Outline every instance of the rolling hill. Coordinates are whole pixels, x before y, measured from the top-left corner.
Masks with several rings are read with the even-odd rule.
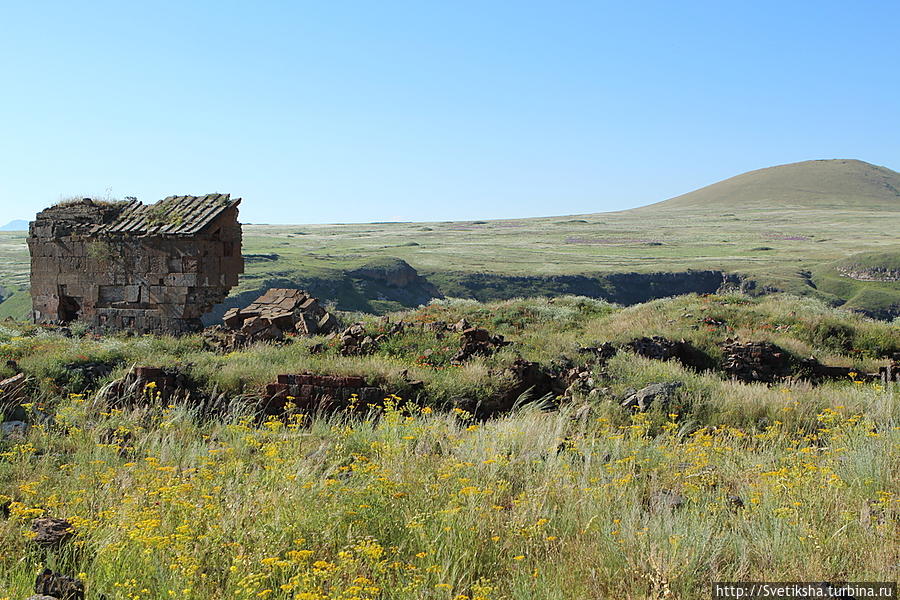
[[[900,211],[900,173],[858,160],[838,159],[807,161],[771,167],[748,172],[671,199],[636,210],[709,209],[734,210],[773,210],[814,209]]]
[[[29,222],[21,219],[17,219],[9,222],[6,224],[0,227],[0,231],[27,231],[29,226]]]

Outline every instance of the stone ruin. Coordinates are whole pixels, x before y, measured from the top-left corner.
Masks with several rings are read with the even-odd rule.
[[[30,225],[28,244],[31,256],[31,289],[34,322],[50,324],[65,324],[78,320],[98,331],[122,330],[143,333],[185,333],[202,329],[201,316],[225,299],[245,267],[241,253],[241,227],[237,219],[239,199],[231,199],[228,194],[212,194],[204,196],[172,196],[151,205],[145,205],[133,199],[120,202],[94,201],[90,199],[61,203],[41,211]]]
[[[336,376],[308,373],[298,374],[279,374],[276,383],[267,384],[261,408],[267,415],[281,414],[290,403],[303,412],[328,411],[337,411],[351,409],[366,411],[371,405],[377,405],[383,402],[388,393],[380,387],[368,384],[364,376]]]
[[[329,334],[338,326],[335,317],[321,306],[317,299],[302,290],[294,289],[271,288],[245,308],[231,308],[222,316],[226,328],[233,330],[239,330],[250,337],[265,331],[271,337],[279,338],[286,333],[294,332],[303,335]]]
[[[277,342],[290,335],[326,335],[335,331],[338,326],[337,319],[320,305],[318,300],[301,289],[270,288],[245,308],[231,308],[223,314],[223,325],[218,325],[207,328],[203,333],[205,341],[210,348],[226,352],[236,350],[258,341]]]

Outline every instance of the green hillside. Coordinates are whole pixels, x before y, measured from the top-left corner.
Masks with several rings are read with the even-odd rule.
[[[764,210],[817,209],[891,211],[900,211],[900,174],[890,169],[857,160],[837,159],[807,161],[771,167],[748,172],[648,207],[643,210],[699,209]]]

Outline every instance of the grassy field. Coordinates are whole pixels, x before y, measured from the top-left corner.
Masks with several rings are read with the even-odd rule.
[[[900,413],[896,386],[849,379],[815,386],[799,381],[770,386],[736,383],[713,371],[702,372],[621,352],[601,368],[577,347],[653,334],[685,339],[714,357],[726,338],[774,341],[792,354],[871,371],[900,349],[899,328],[834,310],[809,298],[724,296],[683,296],[624,308],[585,298],[514,300],[490,304],[456,300],[391,315],[391,322],[469,321],[505,335],[514,345],[454,368],[447,362],[460,337],[413,328],[383,344],[373,356],[343,357],[322,338],[295,338],[283,346],[258,345],[225,355],[204,350],[200,338],[60,336],[32,325],[0,325],[1,358],[15,360],[32,381],[30,401],[16,410],[33,424],[24,437],[0,440],[0,505],[7,503],[8,517],[0,516],[0,599],[25,598],[43,565],[83,579],[89,600],[198,598],[510,600],[532,598],[706,598],[714,580],[897,580],[900,555]],[[278,372],[360,373],[398,393],[368,415],[289,413],[265,420],[253,412],[252,399]],[[486,420],[474,419],[458,400],[492,397],[507,384],[499,374],[519,356],[548,365],[561,361],[591,369],[601,392],[572,397],[553,410],[534,402]],[[213,417],[200,415],[190,401],[111,408],[95,392],[134,364],[178,367],[210,392],[223,393],[231,400]],[[70,519],[79,533],[60,550],[41,551],[29,544],[28,523],[42,514]],[[618,405],[626,389],[662,380],[682,383],[674,402],[634,414]],[[82,377],[79,364],[110,364],[111,374],[92,381]],[[401,389],[407,378],[423,380],[420,396],[409,396]],[[372,316],[344,314],[346,321],[362,318],[368,331],[384,325]],[[326,342],[325,353],[309,352],[316,342]]]

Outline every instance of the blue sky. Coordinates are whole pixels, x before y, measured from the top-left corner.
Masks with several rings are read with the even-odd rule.
[[[900,3],[894,2],[363,2],[6,2],[0,3],[0,134],[0,221],[32,217],[37,210],[68,195],[133,196],[152,202],[167,195],[227,192],[244,197],[242,221],[288,223],[479,219],[584,213],[621,209],[662,200],[747,170],[814,158],[856,158],[900,170]]]

